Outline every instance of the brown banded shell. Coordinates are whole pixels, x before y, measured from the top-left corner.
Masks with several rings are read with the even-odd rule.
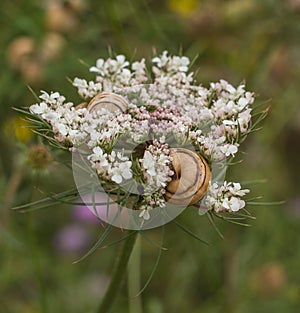
[[[127,101],[121,96],[114,93],[106,92],[102,92],[104,93],[99,94],[92,99],[91,100],[88,105],[87,108],[90,112],[94,112],[99,109],[104,108],[111,112],[119,111],[123,113],[126,112],[128,105]]]
[[[76,111],[77,110],[80,109],[87,108],[88,103],[86,102],[82,102],[84,103],[81,103],[75,106]]]
[[[183,148],[175,148],[171,150],[171,155],[173,159],[172,163],[175,174],[173,180],[167,185],[165,197],[169,203],[177,205],[184,205],[193,204],[202,199],[206,192],[211,178],[211,171],[205,159],[193,151]]]

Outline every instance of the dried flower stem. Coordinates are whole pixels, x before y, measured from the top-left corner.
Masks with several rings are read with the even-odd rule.
[[[20,184],[22,181],[24,173],[24,168],[20,166],[15,166],[11,175],[7,183],[7,188],[2,207],[2,211],[0,211],[0,231],[2,227],[4,229],[6,228],[9,221],[9,209],[13,203]]]
[[[116,298],[116,296],[119,290],[126,271],[128,262],[131,254],[133,250],[137,235],[137,232],[127,239],[124,243],[117,260],[111,276],[111,280],[109,285],[99,307],[97,313],[108,313],[110,310]]]

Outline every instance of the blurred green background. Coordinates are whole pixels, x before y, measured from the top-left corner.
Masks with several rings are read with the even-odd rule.
[[[62,191],[73,187],[72,173],[61,164],[62,160],[67,162],[69,157],[42,145],[38,139],[25,128],[26,124],[11,108],[31,105],[35,100],[27,85],[34,90],[59,91],[76,103],[80,100],[66,78],[82,77],[93,78],[85,64],[93,65],[98,57],[108,57],[110,49],[117,54],[124,54],[129,58],[151,58],[154,51],[169,50],[173,55],[181,51],[192,59],[198,55],[194,68],[197,72],[197,79],[205,85],[223,78],[236,85],[246,78],[248,89],[256,92],[258,103],[269,102],[271,108],[262,130],[251,135],[243,147],[242,162],[228,173],[230,179],[238,181],[267,180],[251,187],[253,196],[263,196],[262,202],[286,200],[284,205],[258,206],[250,209],[257,218],[249,228],[216,221],[225,238],[221,239],[205,217],[198,217],[196,212],[185,212],[177,220],[212,244],[208,247],[185,234],[172,224],[167,226],[164,245],[168,250],[164,251],[158,267],[150,284],[140,299],[145,313],[207,313],[214,312],[264,313],[299,312],[300,308],[300,125],[300,0],[99,0],[47,0],[2,0],[0,6],[0,42],[1,46],[0,103],[0,203],[1,207],[0,260],[0,313],[94,313],[107,284],[118,246],[99,250],[83,262],[73,265],[72,261],[81,256],[102,232],[102,227],[89,217],[78,216],[78,209],[63,205],[28,214],[20,214],[9,210],[12,206],[28,202],[53,192]],[[159,249],[142,239],[141,284],[146,282],[154,266]],[[126,284],[122,284],[121,296],[116,300],[113,312],[141,313],[132,303],[138,299],[128,299]],[[160,241],[161,233],[159,229],[145,233],[156,242]],[[115,229],[107,242],[120,238],[122,231]]]

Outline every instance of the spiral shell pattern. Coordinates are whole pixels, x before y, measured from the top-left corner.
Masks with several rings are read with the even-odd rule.
[[[76,110],[86,108],[88,104],[87,102],[82,102],[84,103],[81,103],[75,106],[75,108]]]
[[[94,112],[99,109],[104,108],[108,110],[109,112],[114,113],[112,112],[118,111],[122,113],[126,112],[128,106],[128,102],[121,96],[117,94],[108,92],[103,92],[92,98],[87,107],[87,108],[90,113]]]
[[[173,148],[171,151],[173,169],[175,173],[173,178],[166,188],[165,198],[169,203],[177,205],[186,205],[193,204],[202,199],[206,192],[211,178],[211,171],[205,159],[193,151],[183,148]]]

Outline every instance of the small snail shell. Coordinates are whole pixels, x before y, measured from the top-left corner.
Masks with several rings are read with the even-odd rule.
[[[211,172],[207,163],[203,157],[192,151],[184,148],[172,148],[170,154],[173,159],[172,164],[174,169],[175,175],[174,179],[167,185],[165,197],[169,203],[177,205],[184,205],[193,204],[199,201],[205,194],[207,190],[211,176]]]
[[[75,108],[76,110],[86,108],[88,104],[87,102],[82,102],[84,103],[81,103],[75,106]]]
[[[104,108],[111,112],[119,111],[124,113],[127,109],[128,105],[127,101],[121,96],[113,93],[108,92],[104,92],[94,97],[89,103],[87,107],[90,113],[102,108]]]

